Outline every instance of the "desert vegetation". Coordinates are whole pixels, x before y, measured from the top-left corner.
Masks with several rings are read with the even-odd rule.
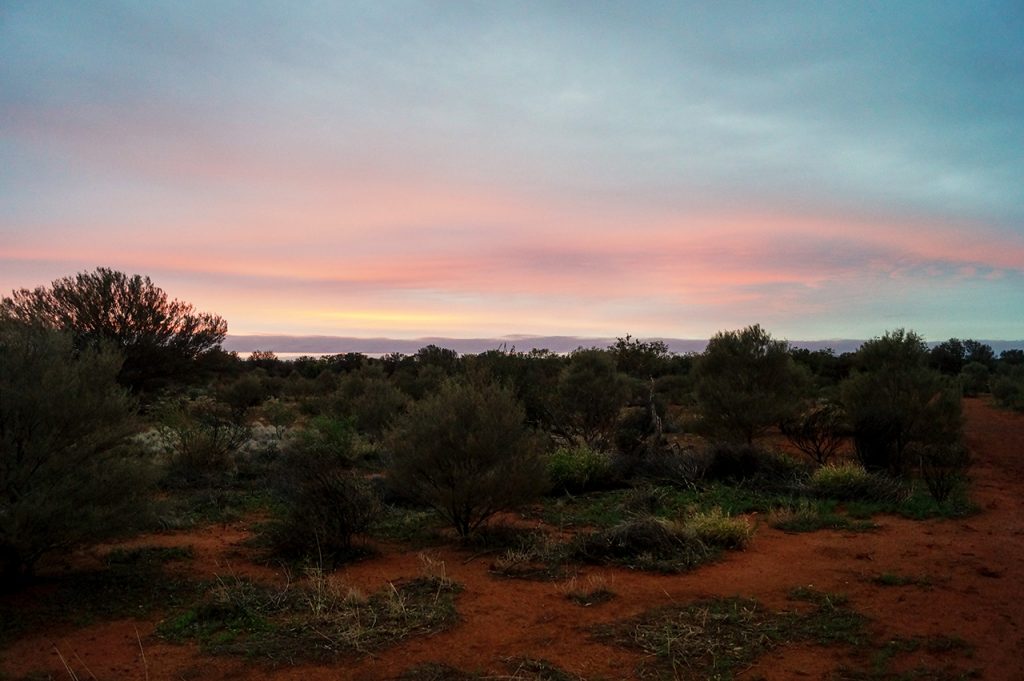
[[[912,330],[889,330],[848,356],[793,348],[758,325],[717,333],[701,355],[675,356],[661,343],[624,337],[608,348],[581,348],[567,355],[501,348],[470,357],[430,345],[411,355],[367,356],[355,353],[283,361],[267,350],[243,358],[220,349],[227,323],[170,298],[147,278],[100,268],[0,301],[0,572],[5,590],[33,590],[33,572],[49,575],[72,554],[141,533],[182,532],[247,518],[253,522],[247,544],[259,563],[285,569],[283,584],[224,575],[211,580],[167,578],[165,563],[190,560],[191,553],[109,557],[96,580],[120,579],[131,594],[133,579],[160,581],[175,593],[146,606],[162,619],[152,635],[167,642],[196,641],[209,653],[262,655],[278,662],[356,656],[456,625],[460,587],[444,573],[443,564],[424,557],[421,576],[366,594],[331,575],[394,545],[413,552],[441,546],[488,565],[497,590],[509,579],[549,582],[573,603],[596,607],[617,598],[618,586],[601,577],[576,577],[583,571],[610,568],[678,575],[747,549],[761,530],[875,532],[877,517],[960,518],[975,512],[968,483],[972,457],[964,440],[962,396],[986,395],[1005,408],[1021,410],[1024,363],[1016,350],[996,357],[985,344],[953,339],[931,348]],[[864,645],[864,620],[836,598],[815,597],[813,609],[771,610],[751,599],[712,600],[648,612],[595,631],[597,638],[648,652],[650,675],[722,676],[786,641]],[[420,666],[405,678],[458,678],[459,670]],[[513,678],[541,678],[547,662],[526,660]],[[0,632],[8,642],[33,623],[21,617]],[[904,583],[882,572],[879,583]]]

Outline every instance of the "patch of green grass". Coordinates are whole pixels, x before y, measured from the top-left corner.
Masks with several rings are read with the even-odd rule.
[[[282,663],[329,660],[341,655],[369,652],[398,642],[412,636],[434,632],[451,626],[457,619],[454,602],[459,586],[444,578],[423,578],[391,585],[367,597],[353,590],[345,592],[320,571],[311,570],[307,582],[275,588],[245,580],[218,581],[201,600],[181,609],[158,625],[158,634],[172,641],[194,640],[211,653],[240,655]]]
[[[620,565],[628,568],[671,573],[686,571],[714,559],[718,554],[718,550],[702,541],[694,530],[682,523],[650,516],[629,520],[607,529],[581,534],[573,540],[570,554],[573,559],[587,563]]]
[[[601,639],[641,650],[653,657],[653,662],[644,664],[641,675],[669,679],[732,679],[737,672],[750,665],[767,650],[787,642],[810,641],[822,644],[861,642],[865,636],[866,620],[858,614],[823,597],[820,604],[811,613],[771,612],[754,600],[735,597],[704,600],[682,606],[668,606],[649,611],[632,620],[598,629],[597,634]]]
[[[561,588],[567,599],[583,607],[587,607],[607,602],[615,598],[615,593],[611,590],[607,578],[602,575],[590,575],[585,580],[581,580],[576,576],[571,577]]]
[[[244,488],[225,488],[174,489],[155,503],[155,512],[160,529],[181,530],[209,524],[230,522],[256,512],[270,512],[276,502],[268,492]]]

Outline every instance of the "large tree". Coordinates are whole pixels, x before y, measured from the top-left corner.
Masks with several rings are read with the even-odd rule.
[[[218,349],[227,332],[227,323],[217,315],[194,311],[190,304],[169,297],[147,277],[126,274],[107,268],[99,268],[92,272],[85,272],[55,280],[50,286],[18,290],[0,301],[0,317],[70,331],[77,348],[95,347],[100,342],[112,343],[125,357],[118,379],[121,383],[136,389],[154,387],[191,369],[195,360],[205,353]]]

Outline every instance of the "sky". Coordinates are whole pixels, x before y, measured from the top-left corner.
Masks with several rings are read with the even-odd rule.
[[[226,318],[233,334],[496,337],[516,334],[698,338],[756,323],[788,339],[869,338],[903,326],[928,338],[1024,339],[1024,5],[1020,1],[698,2],[396,2],[0,1],[0,292],[45,285],[56,278],[104,266],[149,276],[171,295]]]

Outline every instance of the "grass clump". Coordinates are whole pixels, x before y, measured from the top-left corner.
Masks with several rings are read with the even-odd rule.
[[[775,646],[790,642],[811,642],[824,645],[839,642],[858,644],[863,639],[866,621],[863,617],[843,606],[823,598],[809,613],[769,611],[755,600],[734,597],[708,599],[685,605],[673,605],[649,611],[632,620],[600,629],[598,637],[652,654],[654,662],[645,664],[639,675],[678,679],[732,679],[737,672],[753,663],[761,655]]]
[[[753,534],[753,529],[745,518],[730,516],[717,507],[707,511],[702,511],[692,514],[685,522],[686,526],[693,530],[697,538],[709,546],[725,549],[742,549],[747,546]]]
[[[369,596],[345,588],[318,569],[308,571],[306,582],[276,588],[241,579],[219,580],[200,601],[170,617],[159,625],[158,633],[172,641],[196,640],[209,652],[260,657],[279,663],[330,660],[341,655],[365,653],[396,643],[409,637],[438,631],[452,625],[457,619],[453,598],[460,587],[445,577],[424,577],[401,583],[389,583],[387,587]]]
[[[612,469],[611,457],[606,453],[582,444],[574,446],[559,446],[546,456],[546,468],[552,491],[557,494],[565,492],[576,493],[608,484]]]
[[[811,496],[839,501],[862,501],[892,503],[899,503],[908,499],[909,491],[906,486],[899,481],[882,474],[870,473],[857,463],[848,462],[839,464],[829,464],[820,467],[812,474],[807,484],[808,490]]]
[[[578,535],[574,541],[571,553],[572,557],[583,562],[621,565],[632,568],[665,572],[678,572],[691,569],[713,558],[716,554],[715,549],[701,540],[694,529],[682,523],[650,516],[645,516],[626,521],[611,528]]]

